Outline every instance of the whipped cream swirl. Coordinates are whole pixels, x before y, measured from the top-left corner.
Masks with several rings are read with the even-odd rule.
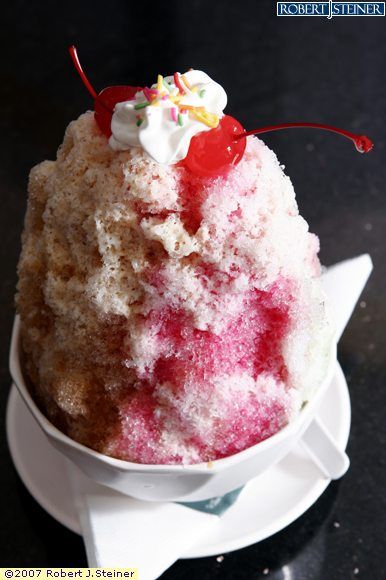
[[[188,152],[191,138],[198,133],[216,127],[227,103],[227,96],[223,88],[202,71],[191,70],[183,75],[163,77],[159,75],[157,83],[136,93],[135,99],[116,104],[111,123],[112,134],[109,141],[109,146],[115,150],[125,150],[131,147],[142,147],[145,152],[157,162],[163,164],[173,164],[185,158]]]

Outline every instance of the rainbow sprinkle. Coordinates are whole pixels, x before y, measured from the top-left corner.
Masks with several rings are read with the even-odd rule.
[[[143,92],[148,102],[149,100],[150,102],[156,98],[157,94],[158,93],[151,89],[150,89],[147,87],[146,86],[143,90]]]
[[[211,128],[215,128],[218,126],[219,122],[218,116],[208,112],[205,110],[200,110],[199,108],[195,108],[197,109],[193,112],[195,118],[207,126]]]
[[[181,74],[183,82],[187,89],[191,91],[192,89],[192,88],[187,79],[185,75],[183,74]]]
[[[178,122],[177,109],[178,108],[174,107],[171,110],[171,117],[173,121],[177,123]]]
[[[135,110],[139,110],[149,106],[159,106],[161,102],[169,100],[173,105],[170,110],[171,120],[180,126],[184,126],[184,115],[188,115],[207,126],[211,128],[216,128],[219,123],[219,117],[216,115],[207,111],[204,106],[194,106],[183,103],[183,97],[189,93],[198,93],[200,98],[204,98],[206,90],[202,88],[200,90],[200,85],[191,85],[188,80],[185,74],[180,75],[177,71],[173,76],[174,84],[169,84],[160,73],[157,78],[156,88],[145,87],[143,91],[146,101],[142,103],[137,103],[134,107]],[[138,116],[137,124],[138,128],[144,120]]]
[[[163,80],[163,84],[165,88],[166,88],[169,93],[171,92],[172,88],[164,78]]]
[[[175,85],[178,89],[181,95],[185,94],[185,91],[181,83],[179,73],[175,72],[173,76]]]
[[[135,110],[139,110],[144,108],[150,105],[151,103],[146,101],[146,102],[141,103],[137,103],[134,107]]]

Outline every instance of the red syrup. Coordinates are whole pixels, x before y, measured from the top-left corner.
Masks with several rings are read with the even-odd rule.
[[[229,455],[265,439],[277,431],[286,423],[288,398],[284,384],[287,374],[282,356],[283,344],[291,325],[288,299],[290,288],[285,280],[281,280],[268,291],[251,291],[247,293],[242,314],[237,317],[218,334],[196,329],[189,315],[182,310],[166,307],[150,313],[145,323],[156,337],[159,349],[158,357],[154,366],[138,376],[137,388],[120,405],[120,415],[122,419],[122,429],[115,439],[115,452],[120,456],[130,453],[132,460],[153,463],[178,463],[182,460],[169,449],[161,451],[160,440],[163,428],[163,419],[158,418],[157,409],[161,405],[182,440],[189,441],[202,457],[220,458]],[[278,390],[271,392],[250,392],[245,388],[227,393],[226,383],[227,377],[248,376],[257,381],[260,375],[271,377],[276,381]],[[194,404],[198,405],[197,412],[201,413],[206,401],[212,413],[218,412],[221,419],[208,424],[208,430],[204,435],[194,427]],[[167,400],[161,398],[157,390],[161,386],[167,396]],[[287,297],[286,301],[282,300],[283,292]]]
[[[169,382],[175,385],[177,389],[188,381],[207,389],[211,377],[245,372],[255,379],[265,372],[279,381],[285,381],[287,377],[282,355],[282,342],[290,325],[290,317],[288,303],[288,294],[286,302],[280,300],[282,290],[276,285],[266,292],[255,290],[247,294],[241,315],[224,326],[224,330],[218,334],[205,330],[199,330],[183,310],[175,310],[169,307],[151,313],[145,323],[156,337],[161,351],[152,371],[147,375],[140,377],[151,385]],[[213,302],[217,297],[217,291],[213,290]]]

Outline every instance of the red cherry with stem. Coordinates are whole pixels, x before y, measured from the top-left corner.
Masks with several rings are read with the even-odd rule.
[[[219,175],[226,172],[232,166],[237,164],[243,156],[247,141],[242,139],[238,140],[234,137],[244,130],[242,126],[237,120],[230,116],[224,115],[220,120],[219,125],[215,128],[208,131],[204,131],[192,137],[187,156],[182,160],[181,164],[197,175],[206,177]]]
[[[260,128],[249,131],[245,131],[238,121],[229,116],[223,116],[218,127],[208,132],[202,132],[192,138],[187,156],[181,163],[194,173],[201,176],[214,176],[223,174],[233,165],[238,164],[244,153],[246,142],[246,137],[278,130],[293,128],[314,128],[329,131],[343,136],[351,140],[359,152],[366,153],[372,150],[373,142],[367,137],[363,135],[357,135],[341,129],[328,125],[309,123],[288,123]],[[243,148],[238,148],[236,144],[243,144]],[[238,132],[237,127],[241,128],[241,132]]]
[[[133,99],[136,93],[142,89],[141,87],[127,86],[117,86],[107,87],[97,94],[83,70],[77,54],[77,50],[75,46],[69,46],[69,52],[75,67],[84,85],[94,100],[95,119],[99,127],[105,136],[109,138],[111,134],[111,120],[115,105],[120,102],[127,101]]]

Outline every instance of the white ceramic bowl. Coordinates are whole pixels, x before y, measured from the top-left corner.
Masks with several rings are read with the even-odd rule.
[[[153,465],[132,463],[108,457],[74,441],[59,430],[44,416],[35,403],[25,383],[20,362],[20,321],[16,316],[13,329],[10,356],[10,373],[22,397],[31,413],[53,446],[79,467],[92,480],[138,499],[152,501],[197,501],[221,495],[239,487],[266,470],[289,453],[312,421],[325,392],[332,379],[336,361],[336,344],[332,343],[324,381],[316,390],[312,398],[293,421],[273,436],[245,450],[231,456],[211,462],[188,465]]]

